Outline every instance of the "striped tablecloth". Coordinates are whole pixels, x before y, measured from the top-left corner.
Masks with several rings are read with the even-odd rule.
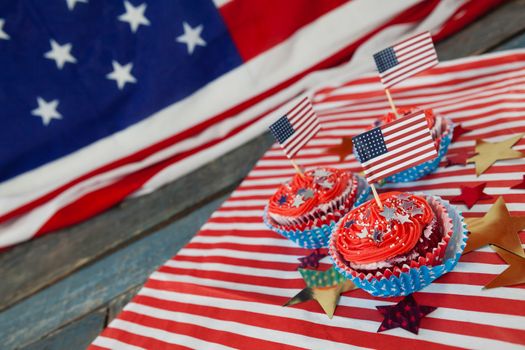
[[[525,347],[525,285],[483,290],[483,286],[507,267],[488,246],[462,257],[455,270],[414,295],[419,303],[439,307],[422,321],[419,336],[398,328],[382,333],[376,333],[382,318],[375,306],[390,305],[400,300],[375,298],[360,290],[348,292],[341,299],[333,319],[328,319],[315,300],[287,308],[280,306],[305,286],[298,270],[298,258],[309,253],[267,229],[261,219],[264,206],[278,184],[290,178],[294,170],[276,144],[269,150],[230,198],[212,216],[188,245],[150,277],[142,290],[94,342],[92,348],[150,349],[173,348],[216,349],[234,348],[257,349],[339,349],[344,348],[427,349],[456,347],[488,349],[521,348]],[[393,96],[398,106],[429,107],[474,131],[462,136],[450,146],[449,154],[472,151],[478,138],[498,141],[525,131],[525,50],[445,62],[428,72],[402,83],[394,89]],[[326,154],[326,148],[341,143],[340,137],[354,135],[365,130],[376,118],[389,110],[376,75],[370,75],[336,87],[319,90],[315,96],[316,108],[323,123],[323,129],[298,155],[297,162],[305,167],[328,166],[360,171],[359,163],[351,156],[341,163],[336,155]],[[525,190],[508,189],[520,181],[525,170],[525,158],[498,162],[480,177],[476,177],[473,165],[444,167],[444,161],[437,172],[419,181],[385,187],[427,192],[447,198],[460,194],[459,185],[487,182],[486,192],[495,198],[479,202],[469,210],[463,205],[458,205],[466,217],[482,217],[499,195],[503,196],[512,215],[525,215]],[[319,268],[326,269],[331,265],[326,257]],[[513,148],[525,150],[524,138]]]

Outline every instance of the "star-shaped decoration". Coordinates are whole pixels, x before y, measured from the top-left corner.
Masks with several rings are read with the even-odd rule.
[[[278,201],[278,202],[280,206],[284,205],[287,201],[287,196],[285,195],[281,195],[281,196]]]
[[[56,99],[49,102],[45,101],[42,97],[37,97],[38,107],[31,112],[32,115],[42,118],[42,123],[46,126],[50,123],[52,119],[62,119],[62,115],[56,110],[60,101]]]
[[[124,65],[119,64],[117,61],[112,61],[113,71],[106,76],[106,78],[111,80],[115,80],[119,89],[122,90],[126,83],[136,83],[137,81],[135,77],[131,73],[132,67],[133,69],[133,64],[131,63]]]
[[[394,218],[402,224],[406,223],[407,222],[411,222],[410,216],[406,215],[397,214],[397,212]]]
[[[458,124],[454,126],[452,140],[451,138],[451,142],[454,142],[462,135],[472,131],[472,129],[463,128],[462,125],[463,124]]]
[[[52,39],[50,40],[51,50],[45,53],[44,57],[55,61],[58,69],[62,69],[66,63],[76,63],[77,61],[75,57],[71,53],[72,46],[69,42],[63,45],[58,44],[55,40]]]
[[[382,216],[388,221],[390,221],[394,218],[396,211],[394,208],[391,208],[385,205],[384,204],[383,209],[380,214]]]
[[[304,201],[302,197],[298,195],[297,197],[296,195],[292,204],[293,207],[298,207],[304,203]]]
[[[332,318],[340,298],[341,294],[358,288],[350,281],[346,279],[336,271],[332,266],[329,270],[325,271],[306,270],[300,269],[299,270],[307,286],[301,291],[287,302],[283,306],[290,306],[311,300],[316,300],[330,319]]]
[[[399,193],[401,194],[397,195],[397,199],[402,200],[409,200],[411,196],[410,194],[406,193]]]
[[[355,222],[355,221],[351,219],[352,220],[348,220],[344,225],[345,228],[348,228],[352,226]]]
[[[331,172],[324,169],[315,169],[313,176],[318,178],[322,178],[330,176],[332,174]]]
[[[5,20],[1,18],[0,19],[0,40],[9,40],[10,38],[10,36],[5,32],[3,28],[5,24]]]
[[[314,194],[313,190],[309,189],[299,189],[297,193],[302,196],[304,200],[307,200],[313,197],[314,195]]]
[[[525,228],[525,216],[510,216],[503,197],[500,196],[485,215],[481,218],[466,218],[467,228],[470,232],[465,249],[463,253],[464,254],[489,244],[496,245],[513,253],[523,257],[525,256],[518,233]]]
[[[470,210],[476,202],[480,200],[489,199],[494,198],[484,192],[484,188],[486,187],[486,183],[483,183],[473,187],[460,185],[461,194],[450,199],[450,202],[453,203],[464,202]]]
[[[76,3],[88,3],[88,0],[66,0],[68,8],[71,12],[75,7]]]
[[[469,163],[475,163],[476,172],[477,176],[481,175],[497,161],[500,160],[504,160],[521,158],[525,155],[519,151],[512,149],[512,146],[516,144],[525,134],[519,134],[503,141],[493,143],[481,140],[480,139],[476,140],[476,144],[475,149],[477,154],[466,161]]]
[[[326,149],[325,153],[337,155],[339,156],[339,161],[342,162],[345,160],[348,155],[352,154],[353,150],[353,146],[352,139],[351,137],[343,137],[341,143],[342,144],[332,147]]]
[[[362,239],[366,238],[369,234],[369,232],[367,228],[365,226],[361,231],[356,234],[357,236],[358,237]]]
[[[201,33],[203,30],[203,25],[199,25],[193,29],[187,22],[183,22],[183,27],[184,33],[176,38],[177,42],[186,44],[187,48],[188,54],[192,54],[197,46],[201,46],[205,47],[207,45],[206,41],[202,40]]]
[[[323,188],[330,189],[333,187],[333,183],[332,183],[326,179],[324,181],[320,182],[319,181],[319,185],[323,187]]]
[[[401,203],[401,206],[405,211],[409,212],[412,207],[414,206],[414,202],[410,201],[406,201]]]
[[[423,211],[420,207],[414,206],[407,212],[413,216],[421,214],[422,216],[423,212]]]
[[[382,242],[383,240],[383,232],[376,228],[374,228],[374,230],[372,234],[372,238],[374,242],[378,244]]]
[[[472,157],[474,154],[471,152],[468,152],[464,153],[447,155],[445,160],[446,162],[445,167],[455,166],[456,165],[465,166],[467,163],[468,158]]]
[[[409,295],[395,305],[391,306],[375,306],[379,311],[384,317],[384,318],[377,332],[382,332],[391,329],[400,327],[413,333],[418,335],[421,319],[438,308],[436,307],[418,304],[412,295]]]
[[[136,33],[140,25],[149,26],[150,24],[149,20],[145,17],[144,13],[146,9],[147,5],[144,3],[136,7],[127,1],[125,1],[124,4],[126,12],[118,17],[119,21],[126,22],[130,25],[131,32]]]
[[[493,280],[483,287],[487,289],[499,287],[510,286],[521,284],[525,283],[525,257],[515,254],[509,251],[495,245],[491,245],[491,248],[510,266],[505,270]]]
[[[524,174],[521,182],[511,187],[511,189],[525,189],[525,174]]]
[[[307,256],[302,257],[297,259],[301,262],[300,263],[299,268],[306,268],[311,267],[309,268],[317,269],[319,266],[319,261],[325,257],[327,256],[327,254],[321,253],[320,249],[317,249]]]

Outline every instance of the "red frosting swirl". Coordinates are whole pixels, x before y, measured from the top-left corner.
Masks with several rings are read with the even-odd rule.
[[[424,229],[434,218],[434,213],[424,198],[412,194],[397,192],[390,192],[379,195],[384,207],[383,211],[380,210],[375,200],[371,200],[349,212],[340,222],[336,244],[337,249],[347,261],[359,264],[367,264],[386,260],[412,250],[418,241]]]
[[[305,172],[304,177],[296,173],[290,181],[280,186],[273,196],[270,198],[268,210],[270,214],[275,214],[290,217],[299,217],[307,214],[320,205],[328,203],[341,196],[351,183],[350,180],[352,175],[346,171],[333,168],[320,168]],[[301,199],[296,202],[296,197],[300,197]]]

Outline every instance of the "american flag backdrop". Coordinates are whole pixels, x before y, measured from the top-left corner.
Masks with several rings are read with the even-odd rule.
[[[446,1],[366,0],[290,1],[242,0],[149,1],[141,0],[60,0],[38,1],[5,1],[0,4],[0,122],[0,249],[81,221],[109,208],[128,196],[146,194],[242,144],[265,130],[272,111],[309,86],[318,84],[319,75],[309,73],[347,60],[364,43],[376,49],[402,35],[410,35],[423,30],[432,30],[436,41],[451,34],[497,4],[501,0],[477,1],[472,0]]]
[[[354,137],[352,141],[360,161],[364,169],[365,177],[369,183],[375,183],[393,174],[435,158],[437,154],[435,147],[425,115],[424,111],[418,111],[402,117],[394,121],[368,131]]]
[[[377,53],[373,56],[383,84],[385,88],[389,88],[413,75],[417,74],[438,64],[438,59],[430,32],[423,32],[385,49]]]
[[[481,288],[508,267],[489,247],[481,248],[462,257],[455,269],[414,295],[419,304],[439,307],[422,321],[418,336],[398,328],[376,334],[383,319],[376,309],[377,305],[393,305],[400,298],[376,298],[359,289],[342,295],[334,317],[330,321],[315,300],[290,307],[281,306],[306,286],[297,269],[300,258],[310,253],[268,229],[262,222],[264,207],[278,185],[293,176],[294,170],[276,143],[264,156],[226,202],[212,216],[190,243],[152,275],[138,294],[94,342],[90,349],[120,348],[124,349],[179,348],[218,349],[242,348],[251,349],[346,349],[350,348],[417,349],[519,349],[525,346],[525,285],[484,290]],[[472,131],[463,135],[449,147],[449,155],[473,151],[476,139],[499,141],[525,131],[525,49],[450,61],[403,82],[392,93],[399,107],[431,108]],[[319,90],[313,102],[324,127],[297,156],[297,162],[304,167],[331,166],[359,172],[362,166],[351,154],[342,164],[337,154],[328,154],[326,150],[341,143],[341,138],[362,133],[379,117],[390,110],[376,73],[345,82],[342,86]],[[465,217],[479,217],[485,214],[498,196],[503,196],[512,215],[525,215],[525,190],[509,188],[521,182],[525,167],[525,158],[497,162],[486,172],[477,178],[473,164],[445,167],[445,160],[435,173],[414,182],[390,184],[383,188],[425,192],[448,199],[459,194],[461,185],[473,186],[487,181],[485,191],[494,198],[478,202],[470,210],[463,204],[457,205]],[[525,137],[513,149],[525,151]],[[331,267],[329,260],[321,260],[320,270]],[[525,244],[525,232],[519,238]]]
[[[311,103],[308,98],[304,98],[287,113],[272,124],[269,128],[275,138],[284,150],[288,158],[293,158],[300,150],[321,128],[321,126]]]

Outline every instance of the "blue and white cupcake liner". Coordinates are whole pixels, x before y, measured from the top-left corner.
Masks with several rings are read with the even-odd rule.
[[[444,118],[447,124],[447,128],[445,132],[441,135],[441,139],[440,146],[438,152],[438,156],[435,158],[426,162],[405,170],[390,176],[385,179],[386,182],[394,183],[407,182],[417,180],[435,171],[438,167],[440,162],[447,152],[452,139],[453,131],[454,126],[450,119]]]
[[[439,265],[431,266],[424,265],[416,268],[411,268],[406,272],[400,273],[399,277],[393,275],[388,278],[384,277],[380,279],[375,278],[367,279],[363,279],[352,275],[351,270],[343,261],[342,256],[335,250],[335,238],[330,242],[330,256],[337,271],[349,279],[358,287],[366,291],[374,296],[384,297],[405,296],[420,290],[425,287],[444,274],[454,269],[466,245],[467,237],[467,230],[461,212],[447,201],[435,196],[431,196],[436,200],[442,204],[446,209],[451,220],[453,231],[445,251],[443,262]],[[334,225],[335,231],[338,225]]]
[[[273,225],[270,220],[268,214],[268,204],[265,208],[263,215],[263,221],[267,227],[294,242],[301,247],[310,249],[314,249],[328,247],[332,231],[337,222],[333,221],[329,224],[325,224],[321,226],[313,226],[305,230],[283,230]],[[370,194],[371,190],[365,179],[357,175],[353,175],[357,177],[358,183],[356,198],[353,208],[366,201]]]

